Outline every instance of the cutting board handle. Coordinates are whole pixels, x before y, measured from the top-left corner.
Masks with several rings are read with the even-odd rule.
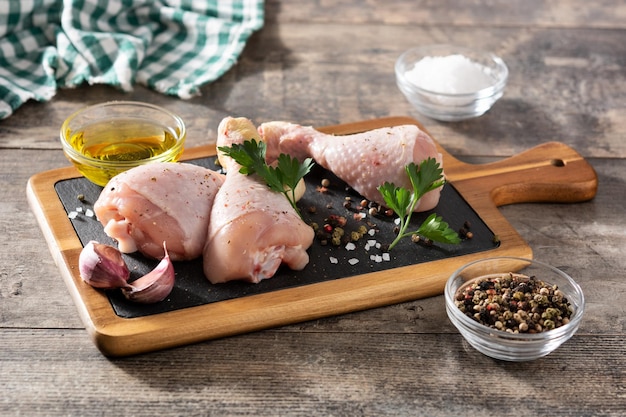
[[[576,203],[590,200],[596,195],[598,184],[597,174],[591,165],[571,147],[560,142],[547,142],[508,158],[488,164],[469,164],[458,160],[436,142],[436,146],[443,156],[443,163],[446,176],[464,196],[472,195],[472,201],[477,202],[487,198],[498,207],[509,204],[537,202]],[[408,117],[389,117],[335,126],[323,127],[318,130],[339,135],[365,131],[382,127],[412,124],[427,132],[423,125],[417,121]]]
[[[591,165],[571,147],[559,142],[549,142],[537,146],[514,156],[496,162],[485,164],[468,164],[460,161],[444,151],[444,165],[447,179],[458,187],[462,188],[464,193],[487,193],[496,206],[518,203],[542,202],[573,203],[590,200],[596,195],[598,183],[597,174]]]

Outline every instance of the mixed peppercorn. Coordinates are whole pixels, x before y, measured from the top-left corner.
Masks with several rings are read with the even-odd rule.
[[[539,333],[559,327],[569,322],[573,309],[566,297],[556,285],[547,284],[535,278],[519,274],[509,273],[480,278],[463,288],[457,293],[455,302],[457,306],[464,314],[482,324],[492,328],[513,333]]]
[[[332,214],[323,219],[323,223],[310,222],[311,227],[315,230],[317,240],[324,246],[328,245],[339,246],[358,241],[363,237],[372,236],[380,230],[372,220],[383,217],[391,218],[395,216],[394,211],[375,202],[364,199],[356,200],[349,196],[345,196],[342,206],[348,215]],[[462,240],[469,240],[473,238],[473,234],[470,230],[471,226],[470,221],[465,221],[462,227],[457,231]],[[414,233],[411,237],[412,242],[432,247],[434,241]],[[316,188],[318,193],[327,193],[331,184],[330,180],[324,178]],[[309,214],[317,214],[317,206],[310,206],[307,210]],[[386,252],[389,248],[389,244],[384,244],[380,247]],[[397,226],[392,231],[397,235],[401,229]],[[333,209],[332,205],[328,204],[325,208]],[[349,221],[353,224],[348,225]]]

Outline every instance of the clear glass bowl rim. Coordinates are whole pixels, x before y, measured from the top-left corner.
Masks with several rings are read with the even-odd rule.
[[[490,52],[480,50],[467,47],[458,46],[450,44],[435,44],[433,45],[420,46],[408,49],[400,55],[396,61],[394,68],[397,77],[401,85],[407,89],[404,93],[421,94],[451,98],[487,98],[495,95],[506,87],[509,73],[508,67],[502,58]],[[446,55],[451,55],[457,53],[467,56],[470,54],[481,55],[494,63],[498,69],[502,72],[501,76],[491,85],[482,89],[469,93],[459,93],[461,94],[439,92],[419,87],[406,78],[402,69],[407,63],[405,60],[408,55],[416,52],[425,57],[429,55],[428,51],[435,51],[439,49],[449,51]],[[444,57],[444,54],[439,55]]]
[[[186,135],[186,127],[184,122],[180,116],[160,106],[144,102],[119,100],[121,101],[109,101],[84,107],[76,111],[66,118],[62,124],[60,130],[60,139],[64,150],[69,157],[74,160],[87,165],[98,168],[131,168],[135,166],[151,162],[158,162],[170,160],[172,152],[177,154],[179,149],[183,146]],[[175,133],[178,139],[175,145],[166,152],[138,161],[105,161],[87,156],[75,150],[67,141],[64,133],[67,129],[71,122],[75,120],[78,116],[87,112],[108,107],[119,107],[126,106],[138,108],[144,108],[158,112],[172,119],[179,131]]]
[[[557,339],[574,330],[578,327],[583,316],[585,307],[585,298],[581,288],[568,274],[546,263],[532,259],[517,257],[502,257],[485,258],[473,261],[464,265],[453,272],[445,285],[444,294],[447,311],[468,330],[480,333],[485,336],[495,337],[493,342],[498,341],[495,338],[506,339],[510,341],[527,342],[538,342],[546,340]],[[513,260],[526,262],[540,266],[551,270],[567,280],[574,290],[579,301],[575,306],[575,311],[567,324],[548,331],[533,334],[527,333],[511,333],[486,326],[472,319],[461,312],[454,302],[454,296],[457,291],[452,289],[452,284],[461,271],[475,264],[494,260]],[[571,299],[572,294],[567,293],[566,296]],[[550,283],[548,279],[546,282]]]

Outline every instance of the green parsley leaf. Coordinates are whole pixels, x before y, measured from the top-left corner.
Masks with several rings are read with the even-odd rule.
[[[435,213],[431,213],[417,230],[417,234],[434,241],[445,243],[457,244],[461,242],[461,240],[457,232],[451,229],[448,224],[442,218]]]
[[[460,242],[460,238],[454,230],[450,229],[448,224],[435,214],[430,215],[415,232],[407,232],[414,209],[418,201],[428,192],[436,189],[444,185],[443,170],[435,159],[429,157],[420,164],[410,163],[404,168],[414,189],[410,190],[403,187],[398,187],[392,183],[386,182],[378,188],[387,206],[395,212],[400,218],[400,231],[389,247],[390,251],[402,238],[416,234],[437,242],[455,244]]]
[[[378,189],[387,204],[387,206],[397,213],[406,213],[410,203],[411,195],[410,191],[404,188],[400,187],[396,187],[393,183],[385,182]]]
[[[429,157],[418,166],[413,163],[411,163],[405,167],[406,172],[410,179],[414,189],[418,191],[421,197],[428,192],[440,187],[444,184],[443,175],[443,170],[434,158]]]
[[[301,164],[297,159],[285,154],[279,155],[276,167],[267,165],[265,158],[266,154],[266,143],[252,139],[243,142],[243,144],[233,144],[229,147],[219,147],[218,149],[226,155],[234,159],[241,167],[239,172],[245,175],[251,175],[256,174],[264,180],[266,184],[272,191],[283,193],[297,213],[300,214],[295,201],[295,190],[298,183],[304,176],[310,172],[314,164],[311,158],[307,158]]]

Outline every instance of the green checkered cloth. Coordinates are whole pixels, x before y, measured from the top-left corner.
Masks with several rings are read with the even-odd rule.
[[[0,0],[0,119],[6,118],[28,100],[48,101],[55,95],[58,88],[71,88],[83,84],[108,84],[128,92],[136,82],[162,93],[186,99],[198,94],[201,86],[217,79],[235,64],[250,35],[264,25],[264,0]]]

